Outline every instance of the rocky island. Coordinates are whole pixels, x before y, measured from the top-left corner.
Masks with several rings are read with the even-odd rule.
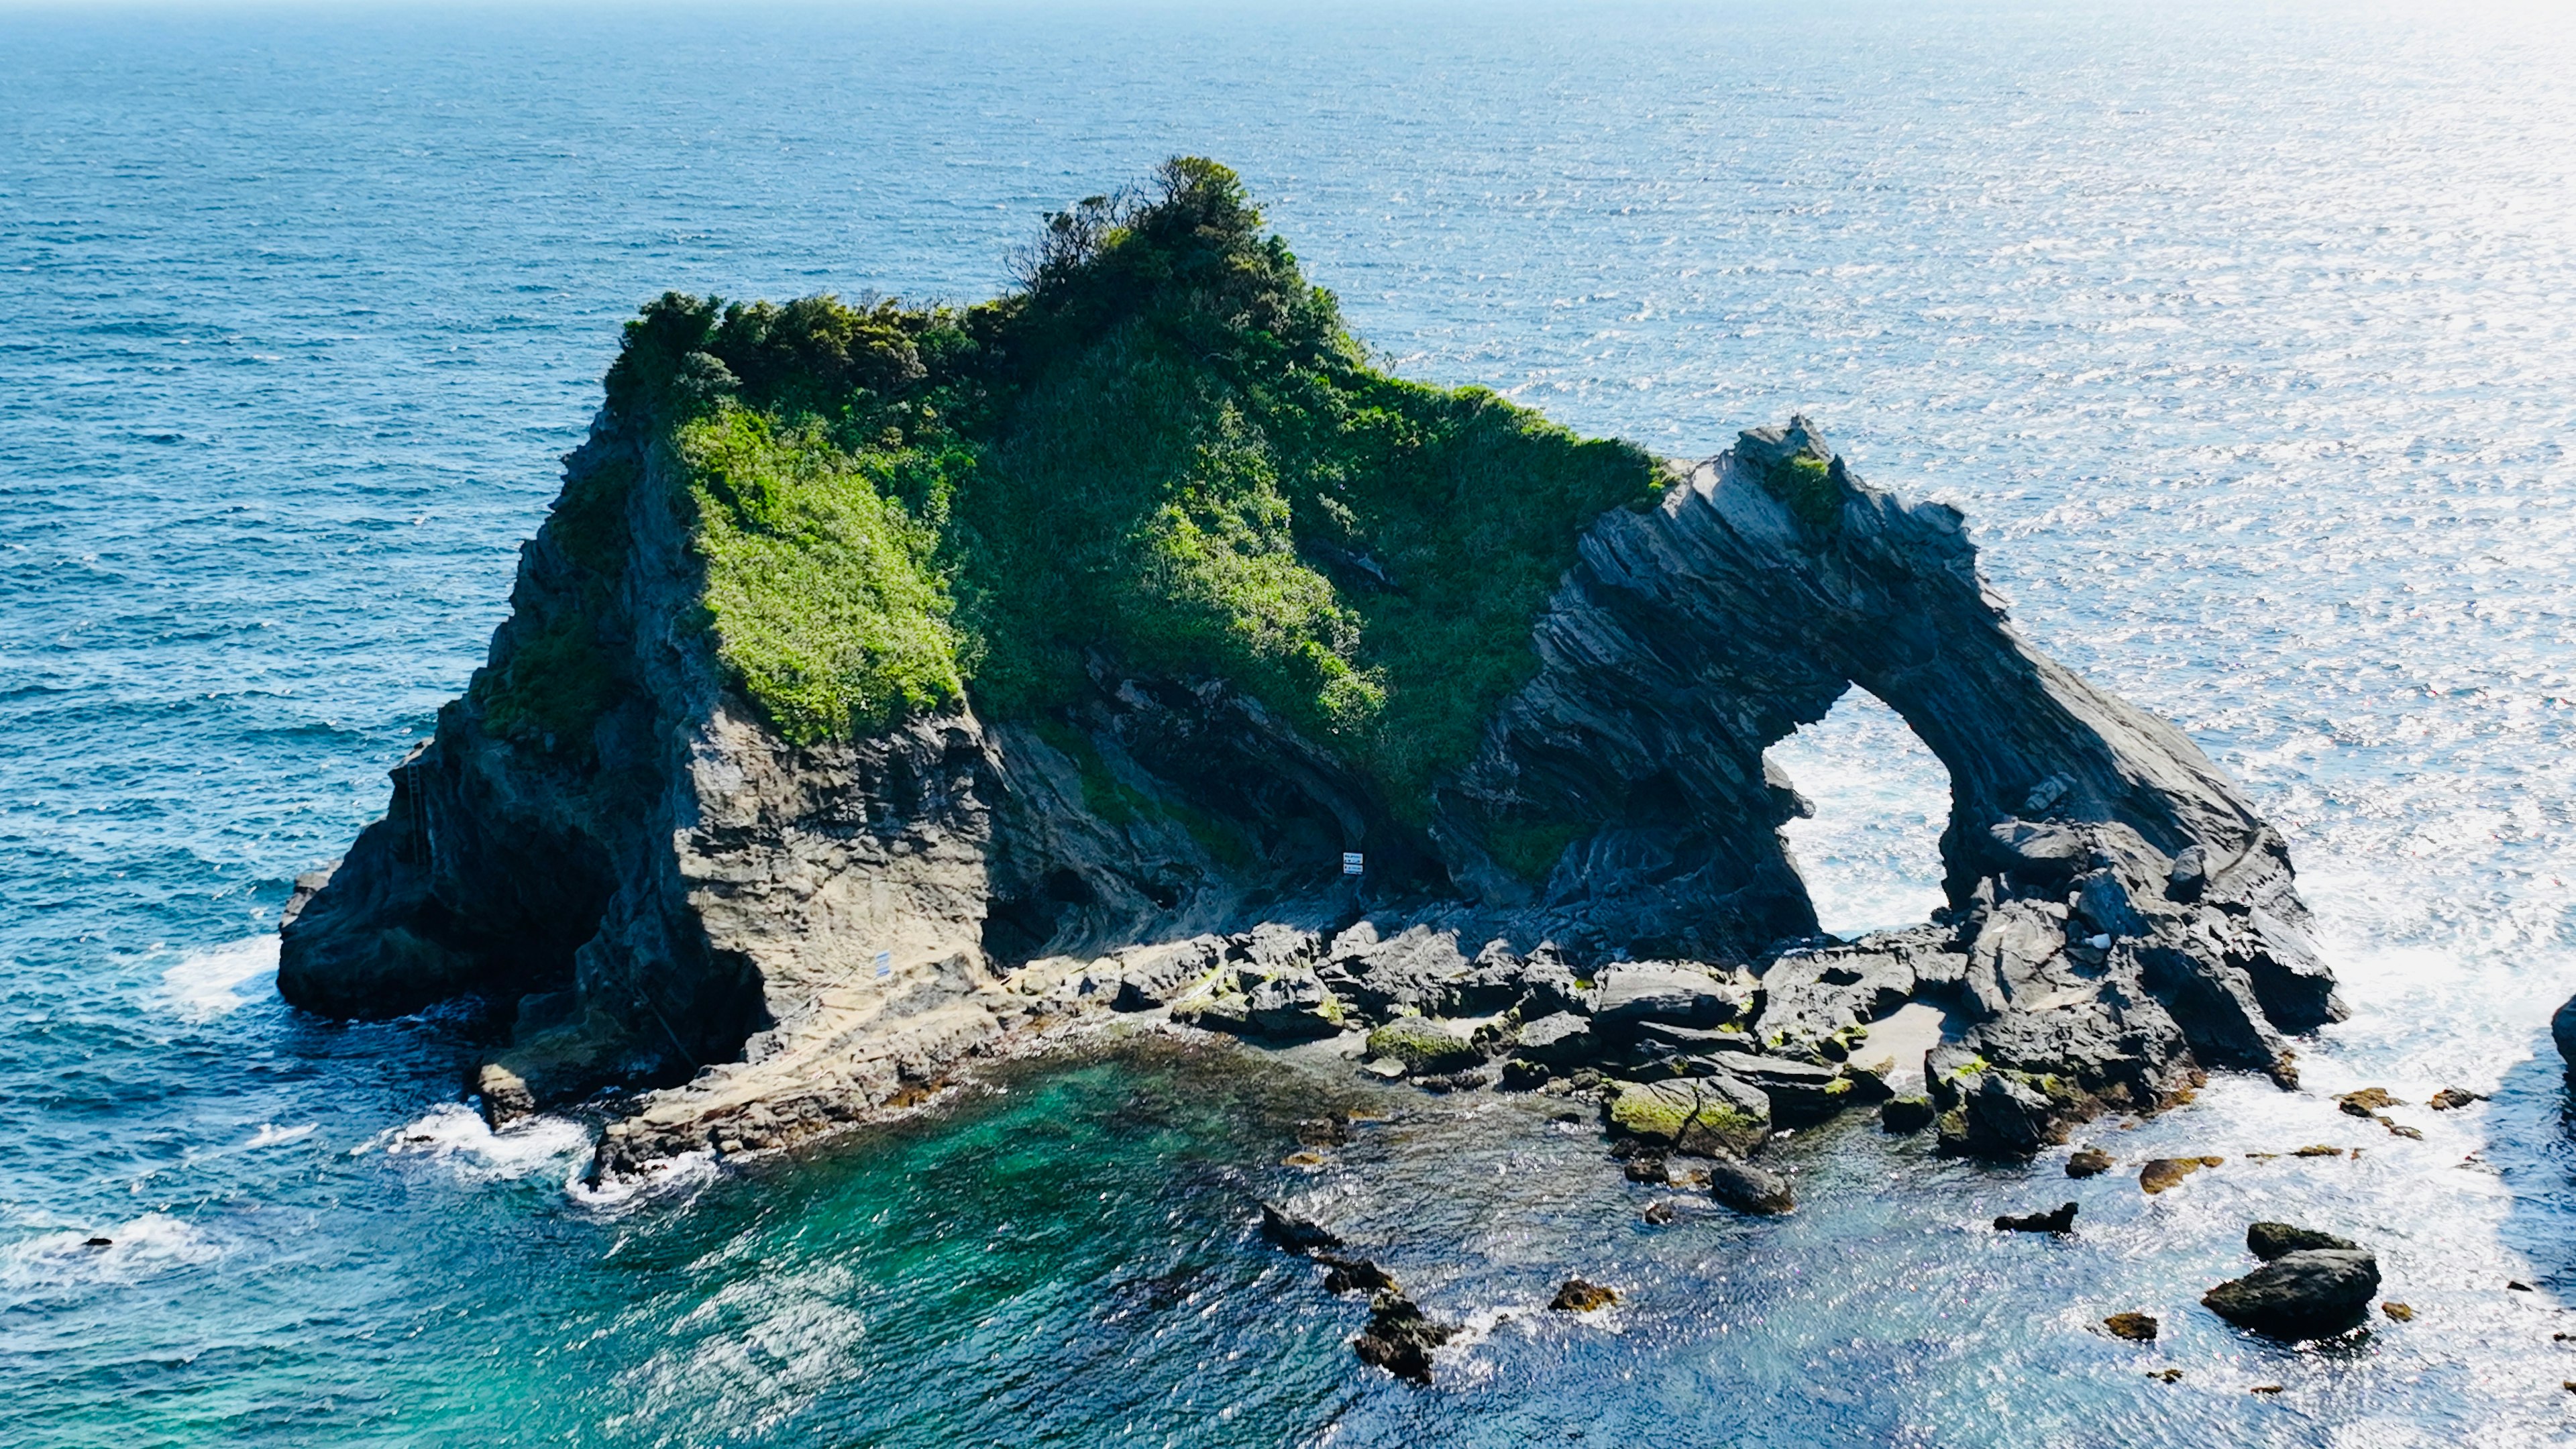
[[[2222,1068],[2296,1082],[2290,1038],[2340,1016],[2279,836],[2180,731],[2089,685],[2015,634],[1953,509],[1871,488],[1805,419],[1746,431],[1719,457],[1687,464],[1572,434],[1486,391],[1424,387],[1377,370],[1222,166],[1177,160],[1145,192],[1090,200],[1051,218],[1009,295],[965,309],[662,297],[629,324],[601,409],[521,567],[486,664],[393,773],[390,804],[333,869],[303,878],[282,925],[280,992],[315,1013],[382,1018],[461,996],[486,1002],[502,1038],[470,1084],[495,1122],[619,1087],[594,1170],[624,1176],[686,1151],[772,1151],[919,1103],[974,1060],[1024,1050],[1064,1025],[1140,1013],[1266,1043],[1341,1039],[1375,1071],[1434,1087],[1586,1094],[1633,1147],[1715,1157],[1715,1191],[1750,1212],[1788,1202],[1754,1158],[1771,1131],[1859,1106],[1964,1154],[2027,1156],[2098,1113],[2156,1111]],[[1824,936],[1779,828],[1807,806],[1763,752],[1858,685],[1896,709],[1950,771],[1945,908],[1922,926],[1848,942]]]

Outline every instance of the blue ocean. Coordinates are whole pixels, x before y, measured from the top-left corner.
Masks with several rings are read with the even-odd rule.
[[[2546,1023],[2576,974],[2576,16],[2554,4],[1872,0],[1647,5],[1372,4],[0,9],[0,1231],[0,1440],[14,1445],[2517,1446],[2576,1442],[2576,1140]],[[1319,1084],[1234,1049],[1113,1044],[997,1072],[957,1102],[798,1157],[622,1197],[579,1188],[591,1126],[552,1116],[495,1136],[461,1102],[470,1028],[440,1014],[354,1026],[299,1015],[274,994],[275,922],[295,873],[327,863],[385,802],[387,772],[476,667],[628,315],[662,290],[972,301],[999,291],[1044,212],[1136,179],[1175,152],[1233,165],[1359,334],[1405,376],[1494,388],[1571,426],[1690,458],[1802,410],[1873,483],[1960,506],[2022,631],[2097,681],[2180,723],[2285,831],[2354,1016],[2303,1048],[2306,1093],[2220,1076],[2187,1108],[2091,1131],[2121,1156],[2221,1155],[2178,1190],[1943,1160],[1858,1118],[1780,1143],[1803,1205],[1779,1221],[1699,1209],[1652,1229],[1594,1129],[1526,1099],[1385,1093],[1386,1120],[1319,1169],[1283,1165]],[[1821,810],[1791,832],[1829,930],[1904,924],[1937,904],[1941,768],[1884,706],[1857,694],[1775,753]],[[2412,1318],[2324,1348],[2258,1342],[2197,1307],[2266,1216],[2364,1239]],[[1312,1203],[1462,1335],[1425,1389],[1365,1368],[1346,1345],[1367,1314],[1258,1239],[1255,1196]],[[2397,1110],[2421,1141],[2337,1113],[2333,1092],[2489,1093],[2464,1111]],[[2073,1238],[1992,1233],[1986,1220],[2075,1198]],[[1570,1273],[1623,1288],[1605,1315],[1539,1311]],[[2165,1320],[2148,1346],[2093,1327],[2126,1309]]]

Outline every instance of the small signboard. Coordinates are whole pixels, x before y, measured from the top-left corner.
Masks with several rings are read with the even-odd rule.
[[[1347,876],[1356,876],[1363,873],[1363,854],[1358,852],[1345,852],[1342,856],[1342,873]]]
[[[874,957],[875,976],[879,979],[889,978],[893,970],[890,951],[878,951]]]

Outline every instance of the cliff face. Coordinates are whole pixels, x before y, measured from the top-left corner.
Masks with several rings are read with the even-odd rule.
[[[1477,1019],[1489,1028],[1448,1066],[1527,1087],[1586,1066],[1643,1083],[1677,1076],[1748,1082],[1782,1115],[1910,1090],[1918,1075],[1952,1147],[2025,1153],[2106,1107],[2153,1109],[2215,1066],[2292,1075],[2282,1037],[2338,1016],[2279,838],[2181,733],[2092,688],[2021,641],[1981,582],[1957,513],[1863,486],[1803,423],[1752,432],[1641,510],[1598,518],[1532,633],[1540,670],[1493,715],[1470,762],[1438,780],[1426,820],[1224,680],[1141,674],[1096,651],[1074,706],[994,726],[961,705],[847,743],[789,744],[745,701],[716,659],[673,453],[610,413],[568,461],[565,502],[524,553],[513,607],[483,675],[394,774],[389,808],[283,925],[280,992],[312,1011],[381,1017],[468,992],[499,1004],[511,1030],[476,1082],[496,1120],[612,1084],[650,1088],[600,1151],[613,1172],[683,1149],[773,1147],[918,1098],[963,1060],[1088,1010],[1162,1010],[1252,1036],[1316,1036],[1407,1017]],[[1898,709],[1951,771],[1945,919],[1857,945],[1824,942],[1777,827],[1802,805],[1762,752],[1858,683]],[[1533,825],[1558,850],[1542,881],[1498,864],[1496,840]],[[1917,997],[1951,1014],[1949,1041],[1909,1040],[1886,1023]],[[588,631],[580,672],[548,651],[573,628]],[[1365,875],[1341,875],[1341,852],[1364,852]]]

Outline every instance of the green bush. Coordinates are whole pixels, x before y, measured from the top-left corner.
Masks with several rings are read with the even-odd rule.
[[[961,311],[810,298],[781,307],[664,295],[632,322],[609,382],[610,404],[669,432],[697,500],[718,654],[784,734],[810,742],[969,696],[989,716],[1040,720],[1082,699],[1091,651],[1174,678],[1225,677],[1375,781],[1400,815],[1425,819],[1433,781],[1469,757],[1496,705],[1537,670],[1529,630],[1590,521],[1609,508],[1648,502],[1664,484],[1654,459],[1626,443],[1582,439],[1483,389],[1442,390],[1378,372],[1225,167],[1188,157],[1165,165],[1147,192],[1092,199],[1052,218],[1010,295]]]
[[[694,543],[706,567],[705,599],[720,658],[786,738],[805,745],[877,730],[905,715],[933,711],[961,699],[964,687],[958,636],[948,621],[952,603],[933,564],[937,534],[887,493],[902,467],[937,469],[941,460],[904,453],[843,453],[810,428],[783,428],[764,415],[726,405],[680,426],[672,442],[687,471],[698,523]]]

